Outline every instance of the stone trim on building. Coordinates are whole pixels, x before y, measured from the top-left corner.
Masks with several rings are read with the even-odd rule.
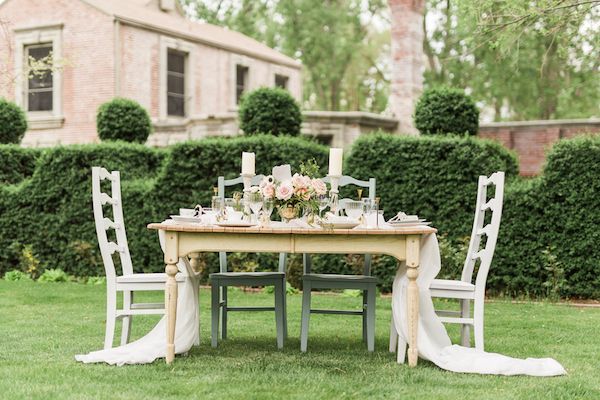
[[[195,81],[194,77],[196,69],[195,45],[192,43],[179,38],[170,37],[162,35],[160,36],[159,53],[159,120],[162,122],[178,123],[191,118],[192,110],[191,105],[195,103]],[[186,54],[184,72],[185,70],[185,117],[168,116],[167,111],[167,58],[169,50],[175,50]]]
[[[52,100],[53,104],[52,111],[37,111],[33,112],[27,111],[25,96],[27,75],[25,73],[27,62],[25,58],[25,50],[26,46],[48,43],[52,43],[52,52],[54,61],[62,59],[62,24],[54,24],[33,27],[14,29],[15,60],[14,64],[15,70],[15,102],[21,107],[26,110],[29,128],[33,130],[40,129],[58,128],[62,127],[64,120],[62,108],[63,97],[62,73],[61,68],[54,69],[52,73],[53,85]]]

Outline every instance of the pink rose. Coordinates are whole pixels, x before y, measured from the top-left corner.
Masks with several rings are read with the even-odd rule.
[[[306,177],[303,176],[296,173],[292,178],[292,184],[296,189],[301,188],[307,188],[308,186],[307,182]]]
[[[326,185],[322,180],[317,178],[312,180],[312,186],[316,194],[316,195],[321,196],[319,195],[324,195],[327,193],[327,189]]]
[[[264,197],[270,199],[274,197],[275,193],[275,188],[273,184],[269,183],[268,183],[262,187],[262,193]]]
[[[293,188],[292,184],[288,182],[284,182],[279,185],[276,189],[276,195],[277,199],[285,201],[290,199],[292,197],[293,193]]]

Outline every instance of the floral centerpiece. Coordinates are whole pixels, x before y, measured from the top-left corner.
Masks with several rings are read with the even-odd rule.
[[[273,175],[265,176],[256,190],[259,189],[263,197],[267,199],[273,199],[274,204],[283,220],[288,221],[298,217],[301,211],[305,214],[312,216],[317,215],[319,208],[319,197],[327,194],[327,187],[323,180],[317,177],[319,168],[315,161],[313,160],[301,165],[300,173],[295,173],[291,178],[280,181],[274,178]]]

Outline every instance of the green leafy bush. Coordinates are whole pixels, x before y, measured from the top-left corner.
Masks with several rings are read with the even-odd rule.
[[[507,189],[501,230],[493,267],[490,272],[492,289],[516,295],[555,296],[558,292],[562,297],[600,298],[600,236],[600,195],[600,137],[590,136],[558,141],[549,152],[544,170],[539,178],[513,185]]]
[[[471,97],[465,94],[462,90],[444,87],[436,87],[425,90],[419,99],[415,107],[414,123],[417,129],[423,134],[463,134],[476,135],[478,131],[479,121],[479,111],[475,103]]]
[[[3,98],[0,98],[0,143],[5,144],[19,144],[21,141],[27,129],[27,121],[25,113],[18,105]]]
[[[121,98],[115,98],[99,106],[97,114],[97,129],[100,139],[104,141],[115,140],[121,140],[136,143],[145,143],[152,130],[152,126],[150,118],[146,110],[137,102],[129,99]]]
[[[48,268],[59,268],[72,275],[104,275],[100,260],[94,224],[91,195],[91,166],[103,166],[110,170],[123,170],[123,187],[131,180],[151,178],[158,172],[165,151],[152,149],[141,145],[118,143],[107,143],[98,145],[56,147],[44,151],[31,178],[14,190],[0,190],[0,248],[14,250],[0,252],[0,273],[23,262],[23,244],[27,245],[40,263],[38,271]],[[125,211],[126,225],[135,214],[147,224],[150,214],[142,216],[145,199],[138,193],[135,197],[126,197]],[[139,250],[145,248],[138,243],[144,238],[132,237],[130,241],[134,259]],[[140,265],[138,272],[144,268]],[[136,227],[135,219],[132,228]]]
[[[17,270],[13,270],[6,272],[4,276],[4,279],[8,281],[29,281],[32,279],[27,274],[21,271]]]
[[[33,174],[36,162],[42,150],[21,147],[16,145],[0,145],[0,185],[7,185],[16,184],[29,177]]]
[[[288,91],[280,88],[268,88],[264,87],[256,90],[245,95],[242,99],[239,110],[240,129],[247,135],[262,134],[299,136],[300,132],[300,128],[302,120],[302,116],[300,108],[295,100]]]
[[[60,282],[69,282],[69,277],[63,270],[59,269],[46,269],[38,279],[39,282],[53,282],[51,283]]]

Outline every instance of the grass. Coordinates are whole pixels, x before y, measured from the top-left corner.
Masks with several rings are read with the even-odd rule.
[[[486,349],[517,357],[555,357],[567,368],[569,376],[550,378],[486,376],[446,372],[421,359],[416,369],[394,363],[394,355],[387,352],[390,311],[390,298],[378,298],[376,352],[369,355],[361,342],[359,317],[312,315],[308,354],[299,352],[299,327],[301,295],[288,296],[289,339],[283,351],[276,351],[274,317],[272,313],[232,313],[230,320],[229,339],[213,350],[209,344],[209,291],[201,291],[201,346],[193,348],[187,357],[178,356],[170,367],[161,360],[149,365],[117,367],[100,364],[86,365],[75,362],[73,355],[98,349],[103,344],[105,287],[69,283],[6,282],[0,279],[0,399],[166,399],[176,398],[221,399],[387,399],[460,399],[471,398],[496,399],[600,399],[600,333],[600,309],[583,309],[545,303],[513,304],[507,301],[492,301],[486,307]],[[314,304],[319,307],[356,307],[359,300],[350,296],[314,296]],[[248,305],[272,303],[272,295],[236,292],[230,296],[232,303]],[[133,337],[139,337],[157,321],[156,317],[139,317],[133,324]],[[458,330],[452,327],[451,336],[456,342]]]

